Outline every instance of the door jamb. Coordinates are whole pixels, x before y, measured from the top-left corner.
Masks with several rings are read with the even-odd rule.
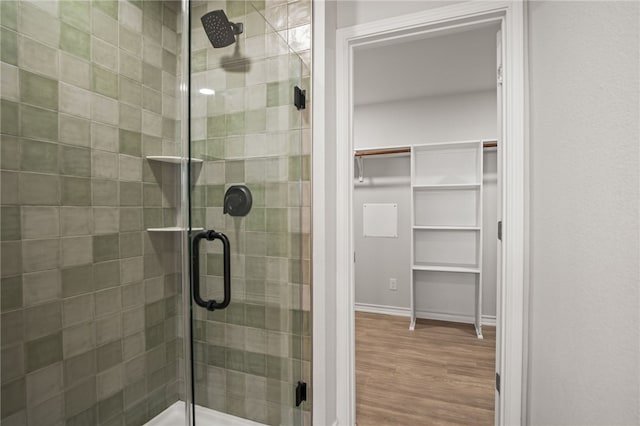
[[[496,423],[500,425],[522,424],[524,417],[522,401],[526,391],[523,387],[526,371],[523,366],[524,328],[525,267],[528,253],[525,246],[525,207],[528,200],[528,191],[525,185],[527,174],[527,153],[525,143],[525,93],[524,0],[508,1],[492,2],[468,2],[340,29],[336,32],[336,152],[335,163],[337,171],[336,212],[336,238],[335,246],[336,278],[334,282],[336,298],[336,408],[339,425],[355,425],[355,336],[354,295],[352,186],[353,172],[353,51],[356,46],[437,29],[448,24],[473,23],[491,18],[502,19],[503,39],[505,43],[503,63],[504,118],[502,128],[504,144],[502,164],[503,168],[503,199],[502,212],[503,230],[500,313],[502,320],[500,365],[496,366],[502,379]]]

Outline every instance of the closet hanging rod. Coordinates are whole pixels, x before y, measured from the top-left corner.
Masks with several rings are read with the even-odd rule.
[[[357,157],[377,155],[398,154],[401,153],[410,153],[410,148],[400,148],[396,149],[384,149],[378,150],[356,151],[355,156]]]
[[[371,150],[361,151],[357,151],[354,153],[355,157],[371,156],[378,155],[388,155],[393,154],[410,153],[412,148],[389,148],[387,149]],[[497,147],[497,141],[483,141],[483,148],[488,148]]]

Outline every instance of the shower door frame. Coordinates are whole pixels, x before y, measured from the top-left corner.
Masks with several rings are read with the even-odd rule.
[[[520,424],[525,417],[526,376],[524,367],[526,279],[525,272],[528,261],[526,208],[528,204],[527,175],[528,156],[525,137],[525,114],[526,86],[525,82],[524,1],[468,2],[341,29],[336,32],[336,158],[323,157],[314,161],[315,166],[320,162],[326,168],[334,160],[337,173],[336,196],[328,201],[336,203],[336,235],[345,236],[330,243],[328,253],[335,247],[336,345],[336,415],[338,424],[355,424],[355,339],[353,243],[352,181],[353,175],[353,60],[355,47],[412,36],[453,26],[470,25],[487,21],[501,21],[504,45],[503,123],[502,131],[507,149],[503,150],[502,161],[503,179],[501,184],[503,196],[502,213],[505,237],[502,246],[502,268],[499,272],[501,285],[499,364],[495,368],[502,376],[501,390],[497,395],[495,419],[497,425]],[[328,323],[331,314],[314,304],[314,323]],[[331,394],[331,389],[319,389],[327,382],[319,383],[315,378],[316,394],[324,393]],[[325,268],[327,263],[323,260],[314,263],[314,270]],[[314,358],[322,355],[318,346],[314,344]],[[319,182],[324,176],[317,176],[314,171],[313,182]],[[317,228],[314,221],[314,235],[320,235],[322,230]],[[313,191],[326,190],[320,183]],[[327,342],[333,338],[327,331]],[[314,129],[323,124],[315,122]],[[324,409],[315,404],[316,411]]]
[[[191,36],[190,25],[191,15],[190,0],[181,0],[181,34],[181,76],[179,85],[180,101],[181,140],[182,144],[180,183],[181,193],[180,214],[177,226],[181,227],[182,272],[181,276],[182,286],[182,331],[183,363],[182,367],[183,377],[183,391],[185,426],[193,426],[195,421],[194,385],[192,377],[193,359],[191,340],[192,327],[191,298],[191,251],[190,236],[191,176],[190,154],[191,134],[190,128],[191,106],[190,90],[191,86]]]

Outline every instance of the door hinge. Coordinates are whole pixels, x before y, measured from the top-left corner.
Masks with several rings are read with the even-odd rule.
[[[502,228],[502,221],[499,221],[498,224],[498,240],[502,241],[502,233],[503,235]]]
[[[307,383],[298,381],[296,388],[296,407],[300,406],[302,402],[307,400]]]
[[[306,107],[306,90],[303,90],[296,86],[294,88],[294,104],[298,110],[305,109]]]
[[[495,377],[496,383],[496,389],[498,393],[500,393],[501,385],[501,381],[499,373],[496,373]]]
[[[503,82],[503,69],[502,65],[499,65],[497,69],[497,82],[498,84],[502,84]]]

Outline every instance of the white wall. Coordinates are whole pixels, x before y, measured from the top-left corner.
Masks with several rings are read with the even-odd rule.
[[[631,2],[535,2],[528,3],[529,50],[531,207],[530,321],[528,353],[527,423],[532,425],[589,424],[640,425],[640,297],[638,288],[639,274],[639,196],[638,70],[638,4]],[[314,355],[329,356],[336,347],[334,303],[328,298],[325,302],[325,324],[314,324]],[[320,74],[314,56],[314,82],[320,81],[313,99],[325,96],[327,117],[331,117],[335,100],[335,69],[323,62]],[[314,221],[319,220],[318,211],[336,220],[330,201],[335,195],[335,164],[329,160],[321,173],[327,184],[325,207],[315,205],[318,195],[314,180]],[[370,12],[344,13],[350,2],[340,2],[340,27],[364,22],[363,16],[393,12],[392,8],[380,9],[378,2],[370,2]],[[317,145],[324,144],[328,160],[335,147],[335,128],[314,116],[314,138],[319,130],[326,131],[327,138],[314,139],[314,165]],[[326,395],[328,412],[314,411],[314,424],[325,425],[333,422],[317,422],[317,417],[335,419],[335,376],[327,379]],[[314,270],[314,290],[331,288],[336,266],[328,264],[323,281],[317,281]],[[334,2],[314,2],[314,26],[319,4],[333,4],[326,28],[328,38],[335,27],[336,8]],[[336,242],[335,228],[314,232],[314,248],[316,239]],[[319,349],[316,339],[316,328],[326,328],[326,338]],[[332,376],[331,363],[326,360],[327,376]],[[325,255],[330,261],[331,247],[327,242]],[[336,52],[327,49],[326,54],[333,58]],[[314,373],[320,360],[314,357]],[[326,49],[336,48],[328,42]]]
[[[496,138],[496,98],[495,91],[485,91],[468,94],[417,99],[394,102],[358,106],[354,113],[354,141],[356,149],[365,148],[405,145],[443,141],[466,140],[485,138]]]
[[[425,10],[462,2],[459,1],[419,0],[405,1],[407,0],[362,0],[358,1],[350,0],[339,0],[338,5],[337,14],[338,12],[337,27],[340,28],[411,13],[419,12]]]
[[[389,306],[393,308],[408,309],[410,298],[411,247],[410,242],[411,229],[410,216],[410,156],[388,158],[368,158],[364,160],[365,180],[361,183],[354,179],[354,208],[353,212],[354,248],[356,253],[355,274],[355,300],[357,304]],[[379,238],[363,237],[363,203],[396,203],[398,207],[398,238]],[[397,291],[389,291],[389,278],[397,278]]]
[[[408,310],[410,301],[411,248],[410,197],[410,159],[406,156],[391,158],[364,158],[364,183],[354,179],[354,241],[356,253],[355,276],[355,299],[357,304],[386,306]],[[430,142],[496,138],[496,95],[495,90],[477,93],[417,99],[356,107],[354,114],[354,141],[357,148],[392,146]],[[496,184],[496,150],[485,150],[484,212],[483,310],[485,315],[495,316],[496,298],[496,219],[497,215]],[[474,311],[474,287],[470,285],[432,284],[428,286],[418,285],[416,296],[416,306],[419,311],[472,316]],[[362,212],[364,203],[398,203],[398,238],[363,238]],[[389,290],[389,278],[396,278],[398,289],[394,291]]]
[[[528,417],[531,425],[640,425],[640,237],[639,210],[640,201],[639,66],[639,2],[541,2],[528,3],[530,96],[531,210],[531,247]]]

